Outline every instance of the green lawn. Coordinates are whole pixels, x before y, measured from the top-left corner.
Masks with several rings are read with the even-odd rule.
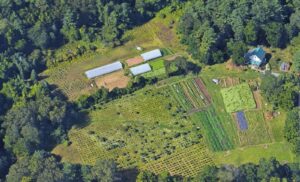
[[[229,88],[225,88],[221,90],[221,94],[222,94],[225,105],[226,110],[228,113],[245,110],[252,109],[254,109],[256,106],[251,89],[247,83],[243,83]]]
[[[252,162],[253,163],[258,163],[260,159],[261,158],[265,158],[276,157],[279,161],[284,162],[294,162],[295,160],[295,156],[292,152],[289,146],[289,144],[285,143],[272,143],[272,144],[253,146],[248,147],[238,148],[229,152],[219,152],[215,154],[215,159],[216,163],[220,165],[223,164],[227,164],[240,165],[246,163]]]

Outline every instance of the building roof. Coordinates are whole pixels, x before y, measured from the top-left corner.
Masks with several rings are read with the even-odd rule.
[[[152,51],[141,54],[141,55],[145,62],[146,61],[151,60],[162,56],[162,54],[160,50],[158,49],[154,49],[156,50],[152,50]]]
[[[90,70],[85,72],[85,74],[87,77],[89,79],[104,75],[115,71],[121,70],[123,67],[122,68],[122,63],[119,61],[100,67]]]
[[[247,63],[248,62],[252,65],[260,66],[262,64],[266,61],[265,54],[266,56],[266,52],[265,52],[262,47],[258,47],[253,49],[249,51],[247,51],[249,52],[245,54],[245,58],[247,59]]]
[[[130,69],[131,72],[134,76],[144,73],[151,71],[151,68],[149,64],[147,63],[145,64],[144,64],[131,68]]]
[[[285,62],[283,62],[282,64],[281,62],[280,69],[282,71],[288,71],[290,68],[290,64]]]

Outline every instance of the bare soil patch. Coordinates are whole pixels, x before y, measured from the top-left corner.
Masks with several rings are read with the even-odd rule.
[[[257,108],[258,109],[262,109],[262,104],[260,91],[253,91],[253,94]]]
[[[126,59],[126,62],[129,67],[142,63],[144,61],[142,57],[138,56],[138,57],[128,59],[127,61]]]
[[[115,88],[125,88],[130,80],[130,79],[127,75],[126,77],[123,70],[120,71],[116,72],[100,77],[95,79],[95,82],[98,88],[104,87],[108,89],[110,91]]]

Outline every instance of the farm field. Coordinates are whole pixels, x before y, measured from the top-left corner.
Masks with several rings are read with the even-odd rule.
[[[211,100],[209,95],[204,87],[202,87],[200,79],[196,78],[192,79],[190,79],[172,84],[170,84],[169,88],[172,93],[174,97],[184,110],[188,112],[195,112],[199,110],[200,109],[202,109],[210,104],[210,100]]]
[[[99,77],[95,78],[94,81],[97,87],[99,88],[104,87],[111,91],[112,89],[117,88],[125,88],[128,84],[130,80],[130,77],[126,76],[123,70],[119,71],[112,73]]]
[[[211,108],[207,108],[207,110],[196,113],[193,115],[191,117],[194,122],[199,122],[204,131],[204,136],[212,151],[223,151],[233,149],[234,147],[233,139],[229,137],[228,132],[230,132],[231,131],[226,131],[224,125],[223,121],[219,118],[214,108],[210,107]]]
[[[225,164],[230,164],[238,166],[239,165],[251,162],[256,164],[259,162],[260,158],[267,158],[274,157],[281,162],[294,162],[296,158],[296,157],[292,152],[289,146],[289,144],[282,142],[275,142],[277,143],[262,144],[264,145],[249,146],[235,149],[228,152],[221,152],[215,153],[214,157],[216,162],[218,165]]]
[[[145,165],[142,169],[145,170],[153,172],[157,174],[162,174],[160,173],[168,171],[171,175],[192,176],[196,176],[205,166],[214,164],[213,160],[208,149],[204,143],[201,143],[185,149],[175,153],[165,158],[163,158],[157,161],[155,161]]]
[[[270,143],[272,142],[272,136],[268,128],[267,124],[261,111],[246,111],[245,114],[248,125],[248,129],[244,131],[239,131],[239,135],[240,143],[241,146],[245,146],[261,144]]]
[[[128,96],[116,101],[107,104],[98,110],[92,111],[89,115],[91,123],[85,127],[71,130],[69,134],[70,139],[73,145],[78,152],[82,163],[89,164],[94,164],[96,160],[103,159],[112,158],[116,160],[120,166],[125,168],[135,166],[141,166],[147,163],[169,155],[179,150],[198,144],[202,138],[202,136],[199,123],[189,121],[182,117],[178,110],[176,103],[172,102],[171,96],[162,89],[148,89],[138,92],[132,96]]]
[[[222,94],[225,105],[226,111],[229,113],[237,111],[252,109],[254,109],[256,106],[251,89],[247,83],[244,83],[228,88],[221,89],[221,94]]]
[[[166,8],[160,12],[168,15],[163,19],[158,16],[147,23],[130,31],[126,32],[123,38],[124,45],[114,48],[106,48],[102,45],[97,43],[98,49],[94,52],[77,58],[70,62],[63,62],[47,70],[41,74],[50,84],[54,84],[71,100],[75,100],[81,95],[93,93],[96,89],[91,88],[89,80],[85,77],[84,72],[90,69],[101,66],[119,60],[123,61],[137,56],[142,53],[136,50],[137,45],[141,47],[146,51],[157,48],[162,48],[163,52],[169,53],[176,52],[182,52],[184,55],[184,47],[179,42],[176,32],[177,21],[182,11],[180,10],[170,13],[169,14],[170,8]],[[74,46],[77,48],[76,42],[71,44],[67,44],[56,52],[66,52]],[[170,28],[169,25],[171,21],[175,21],[174,25]],[[80,41],[80,45],[85,44]]]
[[[149,61],[149,63],[152,69],[152,71],[144,74],[142,76],[146,77],[144,78],[159,77],[166,77],[166,69],[164,64],[164,60],[162,59],[156,59],[158,60]]]

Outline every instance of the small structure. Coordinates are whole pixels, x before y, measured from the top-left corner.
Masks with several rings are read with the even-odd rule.
[[[85,76],[86,75],[88,79],[90,79],[100,76],[110,73],[123,69],[122,63],[119,61],[100,67],[90,70],[85,72]]]
[[[240,130],[243,131],[247,130],[248,129],[248,125],[244,112],[240,111],[241,112],[237,112],[236,115],[236,116]]]
[[[138,46],[136,46],[136,48],[138,51],[142,51],[144,49],[142,47]]]
[[[138,75],[151,71],[151,68],[149,64],[147,63],[145,64],[144,64],[134,67],[130,68],[130,72],[135,76]]]
[[[290,64],[286,62],[282,62],[280,66],[280,70],[284,72],[288,72],[290,68]]]
[[[220,80],[216,79],[212,79],[213,82],[218,85],[220,82]]]
[[[257,68],[266,63],[266,53],[263,49],[262,47],[258,47],[256,48],[251,50],[247,53],[245,55],[246,63],[251,65],[252,66]]]
[[[156,50],[152,50],[152,51],[141,54],[141,57],[145,60],[143,61],[148,61],[162,56],[162,54],[160,50],[161,49],[154,49]]]

